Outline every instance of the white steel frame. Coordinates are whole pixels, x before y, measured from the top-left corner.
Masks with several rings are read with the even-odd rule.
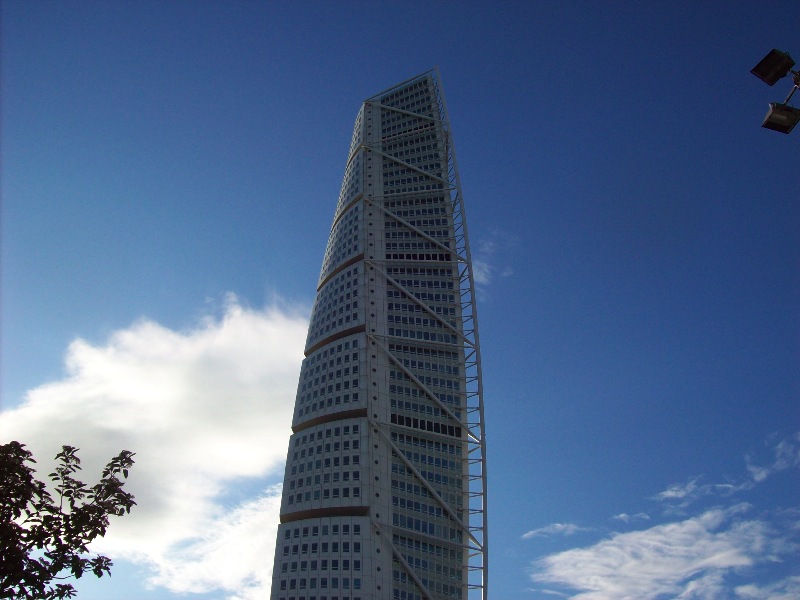
[[[467,491],[466,520],[457,518],[456,511],[443,500],[392,441],[382,424],[371,422],[372,427],[380,431],[384,440],[401,461],[409,468],[454,522],[459,524],[466,535],[465,544],[467,548],[466,585],[469,600],[488,600],[488,530],[486,440],[485,434],[482,374],[474,277],[468,235],[467,223],[451,130],[447,116],[447,108],[437,68],[379,93],[366,101],[382,108],[424,119],[430,117],[380,104],[381,97],[412,82],[429,76],[433,78],[439,117],[432,120],[440,126],[446,156],[447,178],[443,179],[370,146],[368,142],[363,143],[364,149],[444,184],[450,200],[454,222],[455,248],[449,248],[383,207],[377,198],[373,198],[374,206],[384,211],[386,215],[454,256],[451,263],[457,265],[461,306],[461,327],[454,327],[386,273],[378,262],[367,260],[392,286],[402,291],[425,311],[457,336],[465,357],[464,379],[466,399],[465,418],[459,418],[421,382],[374,336],[370,336],[399,368],[466,433]],[[392,544],[393,554],[425,596],[431,600],[432,596],[396,547]],[[382,538],[391,542],[391,535]]]

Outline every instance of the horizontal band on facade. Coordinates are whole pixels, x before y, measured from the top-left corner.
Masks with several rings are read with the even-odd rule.
[[[366,418],[368,413],[366,408],[335,412],[314,418],[292,427],[292,432],[296,433],[314,426],[340,420],[355,418]]]
[[[360,192],[345,206],[338,213],[335,217],[334,221],[331,227],[331,231],[348,210],[363,198],[363,192]],[[354,156],[358,151],[357,149],[352,156]],[[352,157],[348,160],[352,160]]]
[[[358,326],[347,329],[334,334],[318,342],[309,348],[304,352],[304,356],[307,357],[320,348],[339,339],[358,333],[364,333],[366,330],[366,326],[362,324]]]
[[[283,524],[300,520],[327,517],[369,516],[369,506],[345,506],[343,507],[336,507],[313,509],[304,510],[280,515],[280,523]]]
[[[328,283],[333,277],[343,270],[354,264],[363,260],[365,256],[363,252],[338,265],[331,273],[327,275],[323,281],[321,281],[317,288],[318,293],[324,285]]]

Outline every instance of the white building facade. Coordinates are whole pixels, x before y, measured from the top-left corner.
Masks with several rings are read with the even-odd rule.
[[[343,181],[320,274],[299,383],[287,459],[273,573],[271,600],[485,600],[487,587],[486,459],[480,357],[474,287],[465,215],[445,102],[436,70],[403,82],[364,101],[356,119]]]

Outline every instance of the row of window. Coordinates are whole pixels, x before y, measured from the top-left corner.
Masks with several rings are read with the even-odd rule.
[[[286,562],[282,563],[281,570],[282,573],[293,572],[307,572],[328,571],[326,570],[336,571],[340,570],[340,559],[309,560]],[[361,571],[361,560],[341,559],[341,571],[350,571],[352,566],[352,571]]]
[[[431,496],[426,487],[418,485],[415,476],[409,476],[409,480],[397,479],[392,479],[391,484],[392,490],[398,490],[399,493],[418,496],[422,498],[430,498]],[[459,511],[464,506],[464,495],[462,491],[457,492],[449,491],[446,489],[441,489],[436,491],[444,501],[450,506]]]
[[[397,266],[391,265],[386,268],[387,274],[394,276],[415,276],[430,277],[436,279],[454,279],[454,272],[452,267],[418,266]]]
[[[423,146],[419,146],[412,149],[394,153],[389,155],[394,158],[415,166],[421,163],[433,161],[440,161],[440,155],[436,146],[432,144],[428,144]],[[386,171],[398,163],[385,159],[383,163],[384,175],[392,175],[392,173]],[[428,151],[429,153],[421,155],[420,151]],[[438,162],[436,166],[440,166]]]
[[[342,355],[342,352],[358,348],[359,344],[358,337],[320,350],[309,356],[304,362],[303,369],[314,367],[315,373],[319,373],[321,368],[332,368],[336,366],[342,365],[342,359],[346,363],[350,361],[357,361],[357,354],[346,354]],[[334,355],[337,355],[334,362]],[[308,375],[305,372],[304,376]]]
[[[287,544],[283,546],[283,556],[285,557],[290,555],[295,556],[310,555],[315,556],[320,553],[325,553],[329,552],[338,553],[340,543],[342,548],[341,552],[346,553],[350,552],[350,547],[352,543],[352,552],[358,555],[361,551],[361,542],[357,541],[344,541],[342,542],[310,542],[299,544]]]
[[[439,246],[428,240],[422,239],[422,240],[411,242],[385,242],[385,251],[408,250],[436,250],[440,248]],[[436,258],[427,260],[437,260]],[[438,259],[442,261],[446,259]]]
[[[388,347],[391,353],[406,354],[441,360],[459,361],[459,353],[444,349],[394,343],[390,343]]]
[[[462,474],[462,465],[460,461],[453,460],[429,454],[416,452],[405,449],[401,449],[402,454],[410,461],[418,465],[427,465],[434,468],[450,470]]]
[[[390,420],[391,424],[403,426],[448,436],[461,438],[461,428],[455,426],[428,420],[415,418],[403,415],[392,413]]]
[[[410,477],[408,481],[392,479],[392,490],[396,489],[404,493],[417,495],[421,497],[431,497],[427,489],[414,483],[415,478]],[[460,510],[464,504],[464,497],[463,492],[452,492],[445,489],[441,489],[436,491],[444,502],[455,509]]]
[[[361,498],[361,491],[360,487],[335,487],[333,488],[318,489],[288,496],[287,503],[290,505],[303,502],[310,502],[313,500],[323,500],[345,498]]]
[[[447,547],[415,538],[411,538],[398,534],[393,534],[393,544],[398,548],[406,549],[417,553],[421,553],[446,560],[452,564],[454,563],[461,564],[463,560],[463,552],[459,549],[452,547]]]
[[[418,233],[408,230],[401,230],[397,231],[388,231],[384,234],[386,239],[415,239],[420,237]],[[438,237],[447,238],[449,235],[448,230],[433,230],[424,232],[432,237]]]
[[[404,456],[413,463],[425,465],[426,464],[439,470],[433,472],[424,470],[420,471],[423,477],[430,483],[449,485],[456,487],[461,488],[462,466],[459,462],[407,451],[402,451]],[[412,473],[406,468],[404,464],[396,463],[392,463],[392,472],[401,475],[412,475]],[[448,469],[460,474],[455,477],[450,477],[442,473],[441,469]]]
[[[442,518],[446,515],[441,506],[429,504],[398,496],[393,496],[392,498],[393,506],[397,509],[407,510],[438,518]]]
[[[388,188],[404,186],[417,186],[406,189],[398,190],[387,189],[385,193],[396,193],[402,191],[418,191],[442,189],[443,184],[439,183],[434,183],[430,176],[420,174],[415,174],[397,178],[388,178],[384,180],[384,188]],[[432,173],[431,176],[441,177],[441,173]]]
[[[430,402],[420,403],[400,399],[393,397],[390,400],[390,408],[406,412],[416,413],[438,418],[451,418],[448,414],[438,406]],[[457,419],[461,419],[460,398],[456,396],[448,394],[437,394],[437,398],[442,402],[454,405],[451,410]],[[416,391],[416,389],[402,386],[389,386],[395,390],[406,391]],[[411,396],[429,400],[426,394],[420,392],[417,394],[405,394]]]
[[[461,581],[463,577],[462,568],[455,567],[432,560],[409,554],[401,554],[406,561],[416,572],[426,571],[432,576]]]
[[[323,279],[333,268],[347,257],[358,252],[359,248],[360,205],[356,204],[334,225],[330,233],[323,261],[320,278]]]
[[[424,171],[427,173],[436,177],[441,177],[441,162],[437,161],[416,165],[416,170],[409,167],[399,166],[396,163],[392,165],[395,170],[385,169],[382,174],[385,180],[394,179],[398,177],[408,176],[414,173],[418,173],[417,169]],[[403,161],[409,164],[423,162],[418,159],[410,159],[407,161]]]
[[[338,389],[333,385],[326,382],[336,379],[340,380],[338,390],[358,387],[358,380],[343,379],[352,375],[358,374],[358,352],[348,352],[351,348],[355,350],[358,346],[358,338],[353,339],[318,351],[305,359],[302,366],[299,385],[298,405],[307,404],[319,396],[332,393]],[[349,402],[351,397],[346,393],[343,397],[328,398],[327,406],[331,406]],[[358,394],[354,393],[353,402],[358,401]],[[326,404],[324,400],[320,403],[319,408],[323,408]],[[312,410],[318,409],[316,403]]]
[[[393,593],[393,600],[425,600],[421,595],[414,592],[394,588]]]
[[[428,438],[422,438],[414,435],[410,435],[399,432],[391,432],[391,440],[397,444],[420,448],[432,452],[440,453],[444,455],[448,454],[457,456],[461,456],[461,444],[454,444]]]
[[[306,597],[307,596],[280,596],[277,600],[361,600],[361,596],[331,596],[323,595],[318,597],[314,595]]]
[[[411,119],[418,122],[420,118],[394,111],[384,110],[386,111],[382,111],[380,126],[385,127]],[[418,115],[423,113],[414,113]]]
[[[298,412],[296,416],[301,417],[317,410],[358,401],[359,378],[350,379],[350,376],[358,374],[358,351],[350,352],[358,347],[358,337],[320,350],[305,359],[302,366],[297,399]],[[348,393],[340,394],[341,390],[352,390],[352,395]],[[320,402],[315,401],[320,396]],[[313,406],[307,406],[313,401]],[[343,361],[346,366],[342,367]]]
[[[435,123],[428,121],[423,121],[418,125],[412,125],[406,128],[387,128],[391,131],[386,132],[382,132],[382,142],[386,143],[395,139],[411,135],[419,135],[421,132],[433,130],[435,127]]]
[[[314,398],[319,394],[323,394],[327,390],[327,394],[337,391],[346,390],[352,388],[357,390],[359,378],[351,379],[342,379],[341,369],[339,375],[335,377],[331,375],[328,381],[338,379],[337,383],[329,383],[326,385],[324,375],[320,382],[320,378],[316,378],[316,380],[307,384],[303,384],[301,391],[304,391],[313,387],[319,387],[313,391],[311,397]],[[350,376],[349,371],[343,376]],[[356,365],[355,372],[358,369]]]
[[[454,282],[451,280],[433,279],[429,280],[425,279],[397,279],[398,284],[406,288],[450,289],[450,290],[454,289]]]
[[[449,202],[445,196],[441,195],[426,195],[416,197],[400,198],[384,199],[383,206],[399,216],[430,216],[446,214],[443,210]],[[433,205],[436,208],[423,208],[423,210],[432,211],[427,213],[423,212],[419,213],[415,211],[404,213],[392,209],[404,207],[428,207]]]
[[[401,158],[410,154],[415,153],[438,150],[439,146],[439,140],[435,134],[430,133],[412,138],[401,140],[396,140],[386,143],[382,146],[383,152],[393,157]],[[384,162],[384,169],[388,165],[393,164],[390,162]]]
[[[360,454],[354,454],[350,456],[347,455],[341,456],[326,457],[325,459],[319,459],[305,463],[300,463],[291,467],[291,474],[295,475],[298,473],[302,473],[306,470],[310,472],[314,469],[326,468],[344,466],[348,466],[349,464],[358,465],[360,461]]]
[[[439,598],[443,597],[461,598],[461,586],[454,586],[448,583],[434,580],[429,580],[425,578],[420,578],[423,584],[428,591],[434,593]],[[416,588],[416,584],[410,578],[405,571],[394,570],[394,580],[399,583],[404,584],[408,583]],[[412,593],[409,592],[408,598],[412,598]]]
[[[314,402],[309,406],[302,407],[298,409],[297,414],[298,418],[308,415],[314,412],[335,406],[346,404],[351,402],[351,394],[345,393],[345,394],[327,397],[327,400],[321,400],[317,402]],[[359,394],[355,391],[352,395],[352,402],[356,404],[359,400]],[[345,389],[347,389],[347,385],[345,385]],[[316,397],[316,392],[313,393]],[[356,387],[355,383],[353,387]]]
[[[304,381],[302,389],[304,390],[316,385],[337,379],[351,375],[351,373],[354,375],[358,373],[359,366],[355,364],[351,367],[345,367],[341,369],[332,370],[328,372],[324,372],[319,376],[315,377],[313,381],[310,381],[310,378],[311,373],[306,373],[300,380]],[[348,360],[351,358],[348,354]]]
[[[315,311],[329,312],[340,303],[350,299],[351,295],[345,295],[346,292],[352,288],[357,288],[358,283],[357,279],[358,271],[358,265],[344,271],[328,282],[319,292],[315,304]],[[356,298],[355,291],[351,297]]]
[[[415,370],[423,370],[444,373],[450,375],[459,376],[460,370],[457,364],[447,364],[402,358],[403,365],[407,368]]]
[[[344,315],[343,317],[339,317],[338,320],[334,319],[330,322],[324,325],[324,327],[315,327],[315,334],[313,338],[309,338],[309,342],[320,337],[320,336],[338,328],[342,328],[343,325],[347,325],[351,323],[355,324],[359,322],[359,316],[357,312],[353,312]]]
[[[333,449],[333,452],[338,452],[342,450],[349,451],[351,447],[351,440],[343,440],[345,441],[322,444],[318,444],[316,447],[312,446],[307,449],[303,448],[302,450],[293,452],[293,459],[296,460],[299,458],[305,458],[306,454],[310,457],[315,454],[322,454],[323,450],[328,455]],[[359,440],[352,440],[352,447],[354,451],[359,448]]]
[[[423,305],[415,302],[407,302],[401,303],[389,302],[387,306],[388,311],[410,312],[417,313],[423,313]],[[444,307],[440,306],[428,307],[426,304],[425,308],[429,308],[436,314],[444,317],[449,316],[454,316],[455,312],[455,307]]]
[[[423,534],[445,539],[456,540],[461,532],[459,529],[443,526],[430,521],[401,514],[392,513],[392,523],[394,527],[398,527],[418,532]]]
[[[335,213],[338,216],[341,211],[362,191],[361,187],[363,178],[362,158],[360,153],[353,158],[347,166],[345,170]]]
[[[410,325],[413,326],[440,329],[445,326],[437,319],[426,317],[417,317],[398,314],[387,314],[387,323]]]
[[[392,211],[392,214],[399,218],[406,220],[413,225],[417,225],[420,221],[412,220],[418,217],[423,217],[439,215],[446,215],[448,211],[443,207],[435,207],[431,208],[420,208],[409,210],[396,210]],[[384,206],[388,209],[390,205],[395,204],[395,202],[386,202]]]
[[[359,424],[355,422],[352,426],[348,425],[330,427],[318,430],[309,434],[298,435],[294,437],[293,445],[295,448],[303,445],[309,442],[313,443],[323,439],[323,437],[327,439],[333,437],[346,436],[351,434],[355,435],[359,435]]]
[[[443,333],[402,329],[398,328],[388,328],[388,335],[397,337],[442,343],[455,344],[457,343],[457,336]]]
[[[451,294],[431,293],[414,290],[414,294],[417,299],[429,303],[432,309],[433,307],[432,303],[438,302],[442,302],[451,304],[455,302],[455,296]],[[390,289],[386,291],[387,298],[404,299],[408,299],[408,295],[398,290]]]
[[[297,479],[290,480],[289,489],[301,488],[305,486],[310,488],[313,480],[313,485],[327,484],[332,483],[347,482],[352,481],[360,481],[360,471],[355,471],[337,471],[333,473],[318,474],[314,476],[301,477]]]
[[[357,301],[358,277],[358,264],[343,271],[326,284],[318,293],[313,311],[308,333],[307,346],[333,327],[340,326],[345,322],[336,310],[340,305],[344,306],[350,299]],[[356,311],[346,315],[348,321],[358,321],[358,316]],[[353,289],[352,293],[348,290]],[[336,320],[338,316],[338,325]]]
[[[434,128],[436,124],[429,120],[418,117],[405,116],[398,118],[398,122],[391,125],[381,126],[381,134],[384,138],[399,134],[407,134],[411,132],[416,132]]]
[[[319,577],[321,578],[312,577],[310,578],[302,578],[280,579],[280,591],[290,590],[301,589],[317,589],[317,583],[319,579],[319,589],[341,589],[346,590],[351,589],[351,577]],[[357,590],[361,589],[361,578],[352,578],[352,589]]]
[[[364,117],[364,108],[362,107],[358,113],[354,124],[350,148],[350,156],[356,148],[360,147],[363,139],[362,132],[362,125]],[[337,215],[339,210],[337,206]],[[341,202],[341,195],[340,197],[340,204]]]
[[[390,404],[391,408],[409,412],[417,413],[434,417],[440,417],[444,418],[450,416],[438,406],[428,403],[419,403],[410,401],[400,400],[391,397]]]
[[[428,91],[429,86],[427,77],[424,78],[410,85],[389,93],[381,98],[381,102],[388,106],[394,106],[393,102],[400,102],[415,98],[423,97],[431,92]]]
[[[438,471],[430,471],[418,469],[423,478],[432,484],[450,486],[458,489],[462,488],[462,477],[451,477]],[[397,463],[392,463],[392,473],[399,475],[413,476],[413,472],[403,464]]]
[[[418,219],[410,223],[413,225],[420,228],[431,227],[443,227],[441,226],[449,227],[450,224],[446,218],[433,218],[431,219]],[[405,225],[395,220],[387,220],[384,225],[384,229],[393,229],[405,227]]]
[[[428,399],[429,397],[427,393],[423,391],[418,387],[404,386],[394,384],[390,384],[389,391],[393,394],[406,396],[415,398]],[[436,398],[441,402],[445,404],[449,404],[453,406],[452,410],[456,416],[460,418],[460,410],[462,398],[458,396],[441,392],[435,392]],[[399,399],[395,399],[398,403],[403,402]]]
[[[460,380],[440,377],[433,377],[415,372],[415,377],[423,384],[427,387],[438,387],[458,391],[460,390]],[[409,381],[409,377],[403,372],[392,369],[389,372],[390,379],[405,381]]]
[[[351,525],[348,523],[339,524],[335,523],[330,525],[326,524],[310,526],[296,527],[292,528],[288,526],[284,531],[284,540],[312,537],[325,536],[331,535],[336,536],[340,535],[347,536],[351,535]],[[352,524],[352,535],[357,536],[361,534],[361,524]],[[349,541],[344,543],[349,546]],[[345,551],[349,551],[348,547]]]
[[[409,185],[409,187],[403,187],[395,189],[386,189],[385,194],[401,194],[418,192],[423,191],[442,190],[446,188],[443,183],[435,183],[434,184],[414,185]]]

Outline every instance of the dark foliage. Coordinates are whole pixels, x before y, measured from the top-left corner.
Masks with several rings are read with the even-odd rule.
[[[120,516],[129,513],[135,503],[133,495],[123,490],[124,482],[133,463],[133,452],[123,451],[110,461],[103,471],[100,482],[90,488],[72,476],[81,469],[76,447],[64,446],[56,458],[59,466],[48,476],[54,484],[56,499],[47,491],[45,484],[34,477],[33,457],[23,444],[16,441],[0,445],[0,598],[48,600],[74,597],[76,593],[72,585],[65,583],[52,583],[72,577],[79,578],[88,570],[100,578],[104,573],[110,575],[111,560],[104,556],[90,556],[87,546],[90,542],[107,531],[110,515]]]

